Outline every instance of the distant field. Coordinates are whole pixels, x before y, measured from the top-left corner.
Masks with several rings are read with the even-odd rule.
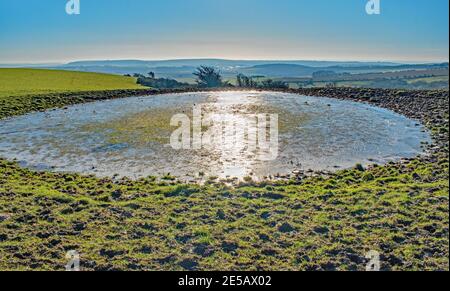
[[[6,69],[0,68],[0,98],[11,96],[18,96],[34,94],[55,93],[81,91],[113,90],[120,89],[137,89],[142,87],[136,83],[136,78],[104,74],[54,70],[32,69]]]
[[[384,88],[393,83],[392,87],[386,87],[387,88],[417,89],[444,89],[449,87],[447,85],[450,77],[446,76],[434,76],[432,77],[404,78],[392,79],[366,80],[348,80],[344,81],[340,80],[334,81],[315,81],[307,85],[303,85],[300,87],[324,87],[330,84],[333,84],[337,87],[363,87]],[[288,83],[291,88],[298,89],[301,84],[305,82],[305,79],[297,79],[291,78],[287,79],[279,78],[276,80],[284,81]]]
[[[420,81],[428,83],[437,82],[447,82],[449,81],[449,77],[448,75],[446,76],[442,76],[430,77],[418,78],[411,80],[408,81],[408,83],[413,83],[420,82]]]

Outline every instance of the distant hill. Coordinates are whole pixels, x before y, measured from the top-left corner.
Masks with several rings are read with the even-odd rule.
[[[306,66],[317,67],[340,66],[356,67],[363,66],[384,66],[399,65],[399,63],[385,62],[352,62],[330,61],[319,61],[297,60],[236,60],[214,59],[178,59],[176,60],[161,60],[156,61],[134,60],[109,60],[87,61],[81,61],[73,62],[63,65],[65,67],[90,67],[94,66],[99,67],[99,66],[134,67],[181,67],[185,66],[192,67],[196,67],[201,65],[218,67],[222,68],[243,67],[248,67],[269,64],[289,64]]]
[[[150,71],[154,72],[162,77],[177,78],[190,78],[195,68],[202,65],[209,66],[213,66],[219,69],[224,76],[231,76],[240,73],[251,75],[262,75],[270,77],[305,77],[310,76],[315,72],[322,70],[327,70],[339,72],[358,73],[367,73],[398,70],[429,69],[439,67],[448,67],[448,63],[442,64],[403,64],[388,62],[347,62],[325,61],[301,61],[249,60],[195,59],[187,59],[185,60],[169,60],[155,61],[133,60],[118,60],[84,61],[73,62],[60,66],[55,67],[57,68],[81,71],[98,72],[118,74],[127,74],[138,73],[145,74]]]
[[[258,65],[246,68],[238,69],[239,72],[250,76],[259,75],[275,77],[300,77],[309,76],[317,70],[317,68],[308,66],[291,64],[267,64],[263,65]]]
[[[389,62],[351,62],[329,61],[287,60],[235,60],[213,59],[179,59],[177,60],[159,60],[155,61],[139,60],[103,60],[81,61],[71,62],[66,64],[49,66],[46,68],[75,71],[104,73],[121,75],[138,73],[141,74],[146,74],[151,71],[155,73],[158,77],[176,79],[185,82],[193,82],[193,73],[197,67],[202,65],[215,67],[219,69],[224,77],[228,79],[233,78],[240,73],[251,76],[257,75],[272,78],[290,78],[311,77],[313,73],[320,71],[328,71],[338,73],[362,74],[387,72],[407,70],[414,70],[444,68],[448,68],[448,63],[438,64],[404,64]]]

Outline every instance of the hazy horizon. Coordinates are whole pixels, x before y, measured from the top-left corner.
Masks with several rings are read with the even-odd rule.
[[[443,60],[422,61],[420,60],[416,61],[380,60],[359,60],[345,59],[341,60],[333,59],[238,59],[216,58],[212,58],[204,57],[202,58],[183,58],[161,59],[139,59],[135,58],[133,59],[76,59],[58,62],[22,62],[24,63],[16,62],[0,62],[0,65],[8,66],[6,65],[25,66],[29,65],[38,66],[63,65],[72,63],[85,62],[102,62],[131,61],[154,62],[161,62],[199,60],[209,60],[232,61],[265,62],[263,61],[272,62],[314,62],[347,63],[383,63],[406,64],[431,64],[448,63],[449,59]]]
[[[153,60],[210,58],[245,60],[303,60],[370,61],[424,63],[448,61],[449,42],[448,16],[449,2],[445,0],[435,0],[431,6],[428,0],[381,0],[381,15],[368,15],[365,10],[366,0],[350,0],[344,1],[322,0],[311,1],[299,0],[280,0],[276,2],[269,0],[193,0],[189,1],[177,0],[154,1],[136,0],[131,1],[111,0],[81,1],[80,15],[68,15],[65,10],[66,1],[56,0],[32,0],[26,1],[0,0],[0,42],[2,46],[0,53],[0,63],[64,63],[81,60],[105,60],[126,59]]]

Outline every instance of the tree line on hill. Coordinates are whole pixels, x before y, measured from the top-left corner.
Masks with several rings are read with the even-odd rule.
[[[259,81],[254,78],[246,76],[242,74],[238,74],[236,78],[236,82],[234,85],[227,81],[224,81],[219,71],[213,67],[203,66],[199,66],[193,74],[196,78],[196,84],[191,84],[177,81],[177,80],[165,78],[156,78],[155,73],[150,71],[147,75],[139,74],[135,74],[132,76],[137,78],[137,83],[144,86],[160,89],[172,89],[195,88],[216,88],[231,87],[246,88],[256,88],[267,89],[271,88],[284,89],[289,87],[287,83],[270,79],[266,79]],[[131,76],[130,74],[125,76]]]

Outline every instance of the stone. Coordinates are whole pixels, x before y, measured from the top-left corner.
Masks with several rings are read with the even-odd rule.
[[[226,242],[226,241],[222,243],[222,247],[223,251],[227,252],[228,253],[236,251],[238,248],[238,244],[233,242]]]
[[[278,227],[278,230],[281,232],[286,233],[293,232],[295,229],[288,223],[283,223],[282,225]]]
[[[185,259],[179,263],[180,266],[186,270],[191,271],[196,270],[198,266],[198,263],[191,259]]]

